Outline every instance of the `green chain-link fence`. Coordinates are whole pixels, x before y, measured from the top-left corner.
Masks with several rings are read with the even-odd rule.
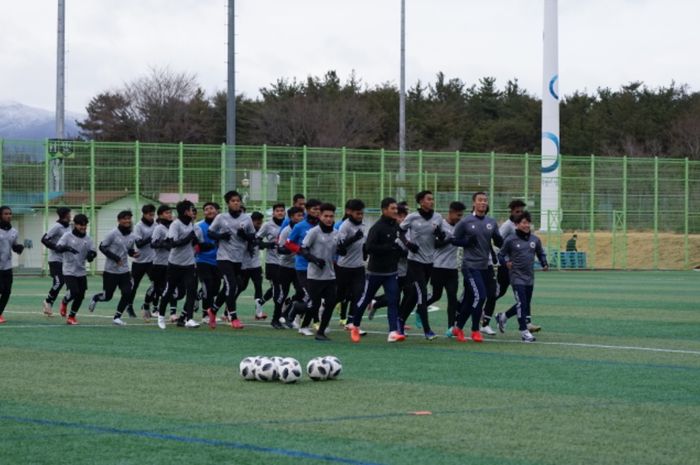
[[[91,233],[96,242],[114,226],[117,211],[127,207],[137,212],[144,202],[173,202],[185,197],[200,203],[211,200],[222,202],[222,194],[231,188],[242,192],[247,209],[265,211],[275,202],[289,203],[296,192],[342,205],[348,198],[360,197],[375,214],[380,201],[385,195],[410,200],[422,188],[435,192],[437,211],[445,211],[452,200],[461,200],[469,205],[472,192],[482,190],[490,193],[491,214],[502,222],[507,216],[507,204],[514,198],[525,198],[536,222],[539,218],[540,156],[524,154],[406,152],[404,180],[399,174],[400,155],[396,151],[331,148],[247,146],[233,147],[204,145],[76,142],[57,144],[46,141],[0,140],[0,203],[12,206],[20,235],[31,248],[16,263],[22,270],[39,272],[45,269],[45,251],[38,241],[49,224],[55,221],[54,206],[66,205],[91,217]],[[561,162],[561,212],[550,212],[561,231],[541,234],[550,251],[559,250],[573,232],[578,232],[578,245],[587,255],[586,268],[653,269],[688,269],[700,263],[700,162],[678,159],[599,157],[592,156],[563,156]],[[235,171],[226,173],[229,159],[235,156]]]

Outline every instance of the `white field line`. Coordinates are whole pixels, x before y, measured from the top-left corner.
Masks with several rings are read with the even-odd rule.
[[[535,345],[547,345],[610,350],[617,350],[640,351],[660,353],[668,353],[694,355],[700,355],[700,351],[680,349],[670,349],[649,347],[633,346],[624,346],[586,343],[564,342],[555,342],[537,341]],[[4,330],[34,328],[51,328],[64,327],[68,326],[63,321],[61,317],[57,315],[51,318],[47,318],[47,322],[56,321],[56,324],[34,325],[18,325],[8,324],[0,325],[0,331]],[[87,313],[82,313],[78,315],[80,319],[89,318],[111,319],[114,317],[107,315],[99,315]],[[484,341],[488,343],[510,343],[521,344],[521,342],[516,340],[506,340],[485,338]],[[139,322],[129,323],[125,326],[133,326],[137,327],[146,326],[156,326],[156,321],[151,323]],[[44,315],[41,312],[15,311],[7,311],[4,313],[17,314]],[[90,328],[99,327],[104,328],[105,324],[86,324],[80,323],[77,327]],[[245,323],[245,326],[260,327],[269,327],[269,324],[263,323]],[[370,330],[366,333],[385,336],[387,332]],[[420,334],[413,334],[408,337],[420,337]],[[344,332],[342,329],[333,330],[337,333]],[[201,327],[206,329],[206,324]]]

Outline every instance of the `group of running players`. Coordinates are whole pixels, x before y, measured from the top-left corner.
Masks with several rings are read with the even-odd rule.
[[[157,326],[164,330],[169,322],[192,329],[200,326],[193,315],[201,306],[204,323],[214,330],[222,320],[235,329],[244,328],[237,311],[238,298],[251,282],[254,286],[255,320],[268,319],[263,307],[269,302],[273,307],[270,325],[275,329],[295,328],[301,334],[325,342],[333,310],[340,304],[340,323],[357,344],[366,333],[360,328],[365,315],[372,320],[378,308],[387,307],[388,342],[404,341],[410,314],[416,311],[416,324],[429,341],[437,337],[431,327],[428,308],[447,295],[447,336],[465,343],[465,326],[471,316],[470,340],[483,342],[482,334],[495,335],[491,321],[504,333],[508,318],[517,317],[522,341],[535,342],[533,334],[541,328],[531,323],[530,306],[534,285],[534,262],[536,257],[545,271],[549,267],[540,241],[531,230],[531,218],[521,199],[510,202],[510,218],[500,226],[488,215],[488,194],[475,192],[470,213],[462,202],[452,202],[445,217],[434,211],[433,193],[426,190],[416,194],[417,211],[410,213],[407,204],[388,197],[381,201],[381,216],[368,230],[364,224],[365,204],[361,199],[348,200],[341,219],[334,205],[295,194],[291,209],[280,202],[272,206],[272,217],[266,223],[261,212],[246,213],[240,193],[231,190],[225,194],[226,212],[215,201],[203,204],[203,219],[197,223],[195,204],[185,199],[176,205],[174,220],[171,206],[144,205],[140,221],[134,226],[132,212],[124,210],[117,215],[117,227],[106,235],[97,249],[87,234],[88,218],[80,213],[71,218],[70,208],[57,208],[58,220],[40,240],[49,250],[48,262],[52,285],[43,304],[43,313],[50,317],[63,285],[68,289],[61,301],[59,312],[69,325],[78,325],[76,317],[87,291],[87,262],[92,262],[100,251],[105,257],[102,291],[91,296],[88,307],[91,313],[99,302],[109,302],[118,287],[121,294],[113,319],[115,325],[124,326],[123,313],[135,318],[134,303],[140,282],[147,276],[150,281],[141,310],[146,321],[157,315]],[[12,252],[22,253],[9,206],[0,207],[0,322],[12,288]],[[504,295],[509,285],[514,289],[515,303],[508,311],[494,315],[496,300]],[[264,293],[260,251],[266,250],[264,276],[271,287]],[[460,248],[464,293],[459,297]],[[177,301],[184,298],[183,310],[177,315]],[[385,294],[377,296],[380,286]]]

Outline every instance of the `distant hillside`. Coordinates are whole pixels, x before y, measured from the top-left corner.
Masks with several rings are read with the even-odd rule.
[[[10,101],[0,101],[0,138],[15,139],[40,139],[55,137],[55,116],[53,111],[28,106],[18,102]],[[79,129],[74,120],[81,120],[85,118],[84,114],[72,112],[66,112],[65,123],[65,133],[67,138],[79,136]]]

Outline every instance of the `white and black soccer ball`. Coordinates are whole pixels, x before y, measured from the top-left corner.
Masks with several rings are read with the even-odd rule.
[[[278,368],[280,364],[282,364],[285,359],[284,357],[276,356],[272,356],[274,357],[269,357]]]
[[[272,381],[276,380],[277,376],[277,367],[273,360],[267,357],[261,357],[256,360],[255,365],[255,379],[259,381]]]
[[[327,380],[330,372],[330,365],[324,360],[320,356],[309,361],[307,365],[307,373],[310,379],[317,381]]]
[[[255,374],[256,368],[255,361],[256,361],[254,357],[247,357],[240,361],[239,368],[239,373],[243,379],[248,380],[255,380]]]
[[[302,368],[300,364],[296,359],[290,358],[284,358],[277,368],[278,378],[282,383],[288,384],[293,383],[301,379],[302,375]]]
[[[328,379],[335,379],[341,374],[343,367],[340,361],[336,356],[329,355],[322,358],[329,366],[329,370]]]

